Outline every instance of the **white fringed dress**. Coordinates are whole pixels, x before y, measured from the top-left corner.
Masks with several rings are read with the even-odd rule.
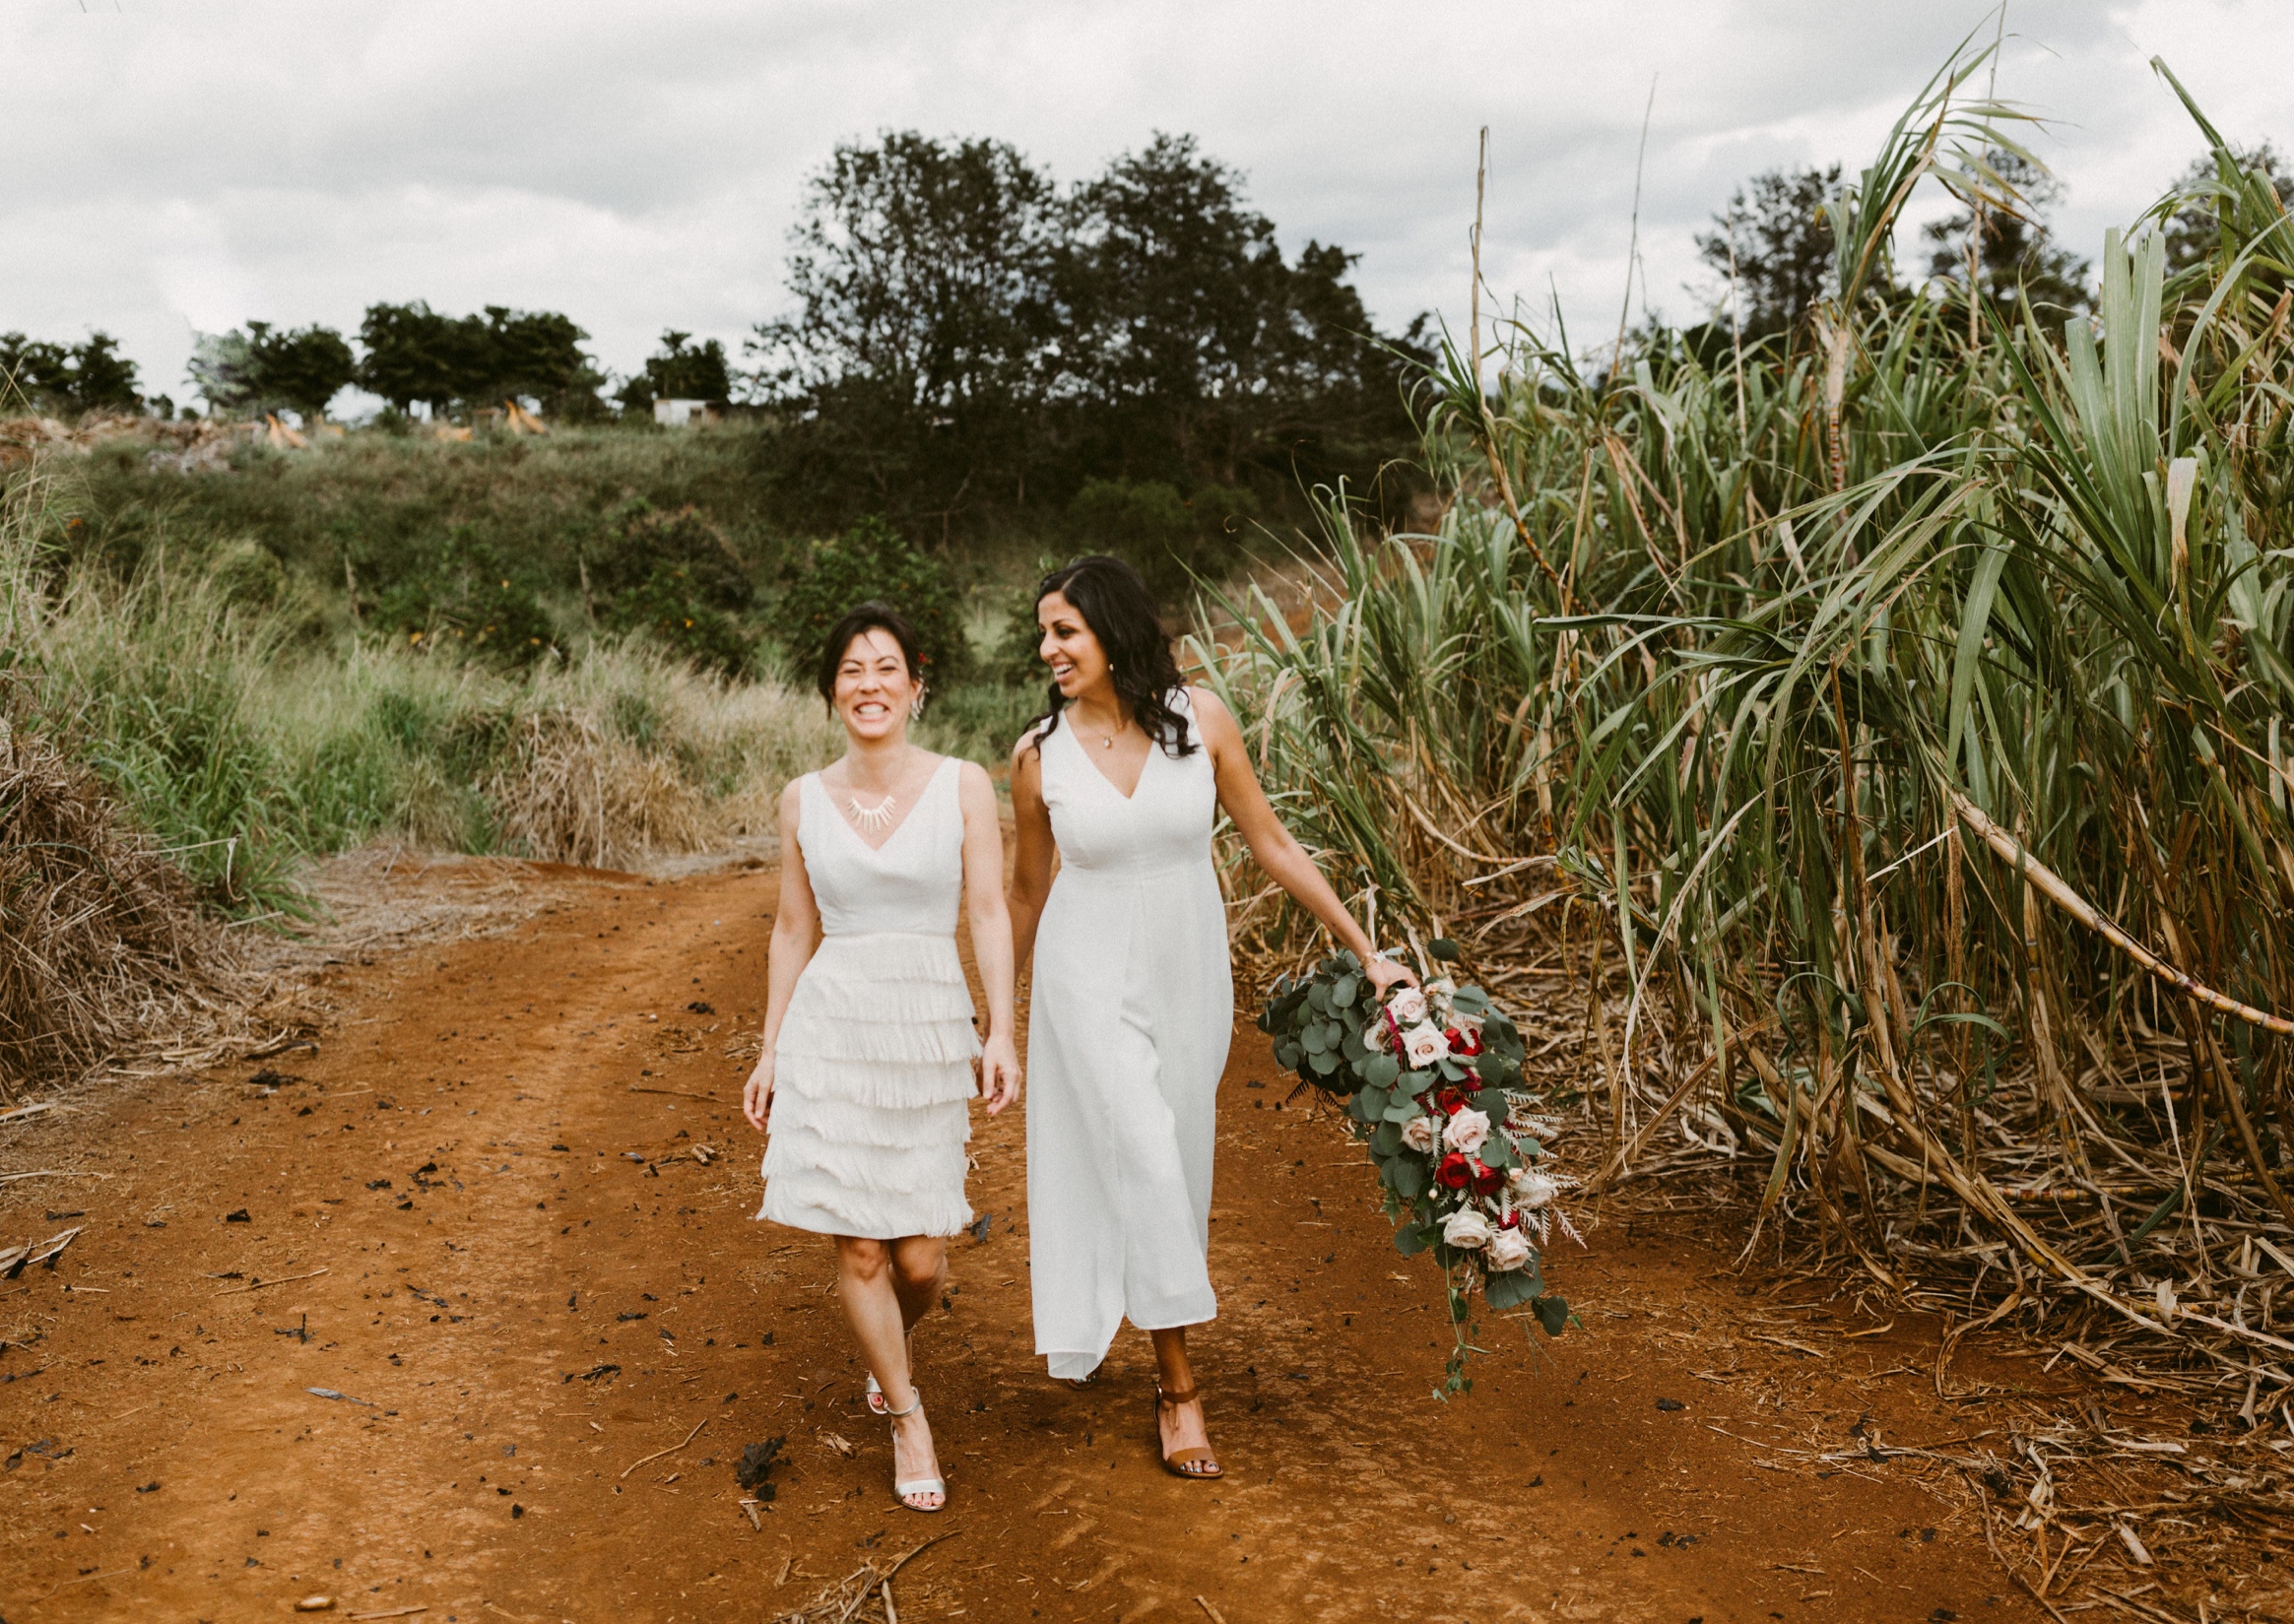
[[[1197,748],[1185,757],[1152,748],[1128,799],[1102,774],[1063,714],[1040,746],[1041,782],[1061,862],[1035,939],[1029,1024],[1027,1152],[1033,1314],[1037,1349],[1056,1378],[1082,1379],[1101,1363],[1124,1318],[1146,1331],[1209,1322],[1217,1308],[1207,1266],[1217,1086],[1230,1045],[1233,1006],[1224,909],[1211,845],[1217,805],[1214,772],[1186,689],[1170,695]]]
[[[963,1188],[977,1042],[971,1002],[953,936],[962,896],[963,816],[957,794],[958,760],[944,759],[906,818],[881,847],[872,849],[831,804],[816,773],[802,779],[798,840],[821,920],[823,939],[798,981],[778,1035],[759,1218],[821,1233],[882,1239],[954,1235],[972,1220]]]

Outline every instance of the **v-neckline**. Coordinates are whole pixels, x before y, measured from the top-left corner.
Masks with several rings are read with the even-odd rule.
[[[1130,792],[1123,791],[1090,754],[1073,726],[1072,715],[1064,711],[1061,720],[1071,743],[1101,782],[1125,804],[1132,804],[1144,782],[1146,773],[1152,760],[1160,752],[1151,735],[1147,752],[1141,765],[1140,772]]]
[[[817,786],[827,804],[829,814],[863,849],[874,855],[883,854],[918,816],[927,798],[932,792],[950,757],[944,756],[927,777],[914,802],[880,844],[871,845],[862,833],[836,805],[832,793],[827,791],[823,775],[818,772],[814,775]]]

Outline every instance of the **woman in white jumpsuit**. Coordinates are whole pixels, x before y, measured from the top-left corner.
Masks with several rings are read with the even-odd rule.
[[[1031,1275],[1036,1343],[1056,1378],[1081,1382],[1103,1361],[1123,1318],[1151,1333],[1157,1359],[1158,1452],[1174,1474],[1218,1477],[1186,1346],[1185,1328],[1215,1317],[1207,1260],[1217,1088],[1234,1016],[1224,912],[1210,842],[1222,808],[1263,867],[1366,963],[1380,991],[1408,973],[1382,958],[1304,851],[1280,824],[1256,780],[1234,719],[1214,695],[1182,683],[1149,593],[1128,564],[1090,556],[1053,573],[1037,590],[1040,653],[1053,674],[1052,709],[1018,744],[1012,777],[1017,854],[1010,903],[1018,963],[1033,961],[1027,1065],[1034,1082],[1027,1118]]]

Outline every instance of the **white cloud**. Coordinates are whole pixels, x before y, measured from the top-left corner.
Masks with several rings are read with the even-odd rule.
[[[1348,0],[993,0],[957,8],[904,0],[518,4],[349,3],[317,8],[125,0],[110,14],[54,3],[0,13],[0,41],[11,62],[11,184],[0,200],[0,326],[67,337],[98,326],[121,335],[154,388],[178,387],[191,328],[262,319],[354,327],[367,302],[420,296],[454,311],[492,302],[564,309],[589,330],[608,364],[631,369],[667,325],[728,340],[778,308],[780,248],[806,177],[838,141],[891,128],[1004,137],[1071,179],[1164,130],[1189,132],[1241,170],[1288,242],[1336,240],[1362,254],[1357,278],[1378,317],[1396,326],[1429,306],[1463,316],[1476,129],[1492,128],[1485,277],[1536,305],[1556,292],[1582,342],[1612,328],[1624,279],[1641,114],[1655,77],[1639,227],[1647,298],[1676,318],[1694,314],[1695,233],[1750,171],[1777,164],[1864,161],[1907,99],[1988,9],[1801,0],[1642,0],[1606,6]],[[2187,115],[2145,63],[2161,51],[2234,138],[2294,137],[2294,8],[2226,0],[2013,0],[1999,89],[2058,120],[2038,144],[2067,184],[2062,234],[2083,252],[2149,202],[2198,146]]]

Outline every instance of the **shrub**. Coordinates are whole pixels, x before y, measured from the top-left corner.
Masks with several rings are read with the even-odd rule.
[[[453,646],[523,664],[559,650],[556,628],[533,590],[519,577],[524,573],[468,526],[459,524],[451,529],[425,566],[402,575],[383,591],[375,607],[376,620],[410,646],[428,648]]]
[[[667,648],[707,667],[731,674],[744,670],[751,662],[754,639],[739,621],[754,605],[754,589],[745,566],[722,535],[690,504],[666,513],[634,497],[616,514],[610,537],[582,561],[591,602],[602,622],[616,631],[646,633]]]
[[[908,541],[881,517],[869,516],[839,537],[816,543],[783,572],[783,587],[772,613],[772,626],[799,678],[808,676],[812,659],[829,628],[851,607],[874,598],[892,605],[916,626],[930,682],[945,693],[969,677],[973,664],[963,631],[961,603],[945,563]]]
[[[1219,574],[1236,552],[1234,534],[1242,520],[1257,514],[1257,503],[1247,490],[1213,485],[1184,499],[1177,488],[1163,482],[1088,479],[1070,502],[1066,517],[1075,552],[1107,552],[1130,561],[1166,609],[1180,604],[1191,594],[1195,576]]]

